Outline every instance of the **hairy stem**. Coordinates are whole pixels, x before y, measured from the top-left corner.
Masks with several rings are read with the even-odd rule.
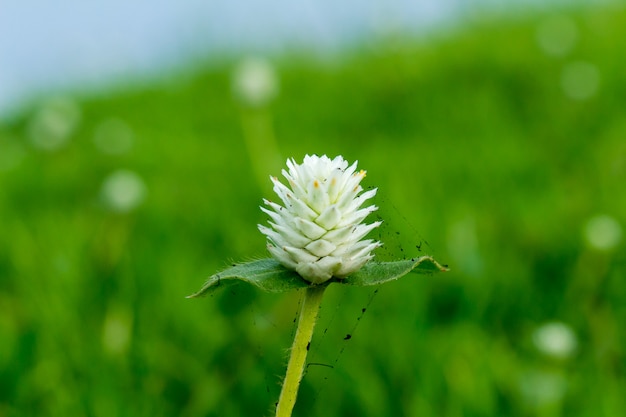
[[[276,411],[276,417],[290,417],[295,404],[300,382],[302,378],[307,355],[315,324],[317,320],[323,294],[327,285],[320,285],[307,288],[304,297],[293,344],[291,350],[287,368],[286,376],[284,380]]]

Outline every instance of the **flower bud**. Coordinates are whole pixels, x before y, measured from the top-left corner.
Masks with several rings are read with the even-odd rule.
[[[289,269],[294,270],[306,280],[315,284],[323,283],[333,277],[343,278],[357,271],[374,256],[370,253],[382,243],[369,239],[361,240],[372,230],[380,225],[380,221],[369,224],[363,223],[366,217],[378,208],[374,205],[364,208],[360,207],[368,200],[375,196],[377,188],[364,192],[359,182],[367,175],[365,171],[356,171],[357,163],[350,165],[340,155],[331,160],[328,156],[306,155],[302,164],[298,165],[293,159],[287,161],[288,170],[281,171],[289,186],[285,185],[275,177],[271,177],[275,191],[283,205],[264,199],[265,206],[260,208],[270,216],[269,227],[258,225],[259,229],[268,239],[268,249],[274,258]]]

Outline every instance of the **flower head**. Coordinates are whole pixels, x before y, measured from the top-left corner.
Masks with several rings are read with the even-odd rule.
[[[380,221],[369,224],[362,223],[368,215],[378,208],[373,205],[361,209],[364,202],[375,196],[377,188],[363,192],[360,182],[366,175],[365,170],[356,171],[357,163],[350,165],[340,155],[331,160],[328,156],[306,155],[302,164],[298,165],[293,159],[287,160],[288,171],[281,171],[290,186],[288,188],[275,177],[271,177],[275,191],[284,206],[264,199],[265,206],[260,208],[270,216],[269,227],[258,225],[259,229],[267,238],[269,251],[282,265],[296,272],[306,280],[315,284],[323,283],[332,277],[343,278],[358,270],[374,256],[370,253],[382,243],[369,239],[362,240],[369,232],[380,225]]]

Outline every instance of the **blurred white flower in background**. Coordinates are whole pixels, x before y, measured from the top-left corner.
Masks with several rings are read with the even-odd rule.
[[[128,309],[117,307],[113,308],[109,307],[107,311],[103,324],[102,333],[102,343],[105,351],[112,355],[120,355],[127,352],[131,340],[132,332],[132,315]]]
[[[477,227],[475,218],[468,214],[465,218],[452,222],[449,226],[447,232],[447,243],[449,252],[454,259],[456,264],[466,273],[472,276],[479,277],[483,272],[483,260],[481,255]]]
[[[134,172],[127,170],[118,170],[109,175],[104,181],[101,192],[105,204],[113,210],[119,212],[128,212],[140,205],[144,200],[147,190],[143,180]]]
[[[133,145],[134,137],[133,131],[127,123],[120,119],[112,118],[102,122],[96,127],[93,139],[96,146],[100,151],[106,154],[124,154],[131,150]]]
[[[567,325],[561,322],[549,322],[542,325],[535,330],[532,337],[534,344],[539,351],[548,356],[559,359],[566,359],[572,356],[576,351],[578,344],[577,338],[573,330]]]
[[[557,57],[563,57],[573,50],[578,39],[578,30],[574,20],[564,15],[553,16],[542,21],[536,29],[536,39],[539,46],[546,55]]]
[[[243,60],[234,71],[232,83],[233,93],[243,104],[255,107],[263,106],[276,96],[278,92],[278,79],[275,71],[273,67],[267,60],[256,57],[250,57]]]
[[[37,148],[49,151],[55,150],[63,146],[69,139],[77,127],[79,123],[81,115],[80,109],[76,103],[69,98],[63,97],[58,97],[45,101],[31,119],[28,125],[28,134],[33,145]]]
[[[584,235],[589,245],[595,249],[602,250],[609,250],[615,248],[620,242],[622,238],[622,229],[618,221],[612,217],[607,215],[597,215],[588,220],[584,228]]]
[[[598,90],[600,82],[600,73],[598,69],[594,64],[587,62],[580,61],[578,62],[573,62],[565,66],[561,75],[561,86],[566,96],[574,100],[585,100],[595,95]]]
[[[559,403],[563,398],[567,390],[567,381],[564,376],[559,373],[544,371],[530,371],[521,375],[519,382],[520,391],[526,402],[533,406],[540,408],[549,405]]]

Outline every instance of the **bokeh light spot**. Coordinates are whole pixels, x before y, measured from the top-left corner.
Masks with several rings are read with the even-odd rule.
[[[448,229],[447,238],[448,249],[454,260],[456,265],[459,265],[462,270],[473,276],[477,277],[481,275],[483,271],[483,262],[479,247],[479,243],[476,223],[474,217],[469,217],[455,222],[450,225]]]
[[[571,328],[566,324],[559,322],[550,322],[542,325],[535,330],[533,334],[533,341],[537,349],[545,355],[560,359],[565,359],[570,357],[575,353],[578,344],[576,336]]]
[[[56,150],[65,145],[78,125],[80,120],[81,114],[80,109],[76,103],[69,98],[63,97],[57,97],[44,102],[29,122],[28,129],[28,134],[33,145],[37,148],[48,151]]]
[[[622,229],[620,224],[613,217],[606,215],[597,215],[589,220],[585,226],[584,231],[585,238],[590,246],[599,250],[608,250],[612,249],[618,245],[622,238]]]
[[[109,354],[116,355],[124,354],[127,350],[131,340],[132,320],[131,316],[125,309],[113,308],[107,312],[103,323],[102,338],[103,347]]]
[[[140,205],[144,199],[146,194],[146,187],[142,179],[134,172],[126,170],[118,170],[107,177],[104,182],[102,188],[102,196],[108,207],[117,212],[128,212]]]
[[[563,69],[561,77],[561,86],[566,96],[574,100],[584,100],[589,98],[596,94],[600,83],[600,74],[598,68],[593,64],[586,62],[574,62],[569,64]]]
[[[575,47],[578,37],[578,30],[574,21],[570,18],[564,15],[557,15],[549,18],[541,22],[536,29],[536,39],[539,46],[546,55],[557,57],[561,57],[567,55]]]
[[[251,57],[243,60],[237,67],[234,72],[232,86],[234,95],[245,105],[254,106],[261,106],[266,104],[278,94],[278,79],[273,67],[267,60],[256,57]]]
[[[520,390],[522,395],[528,404],[536,407],[540,407],[560,402],[564,397],[567,387],[567,382],[563,375],[554,372],[540,371],[530,371],[523,374],[520,380]]]

